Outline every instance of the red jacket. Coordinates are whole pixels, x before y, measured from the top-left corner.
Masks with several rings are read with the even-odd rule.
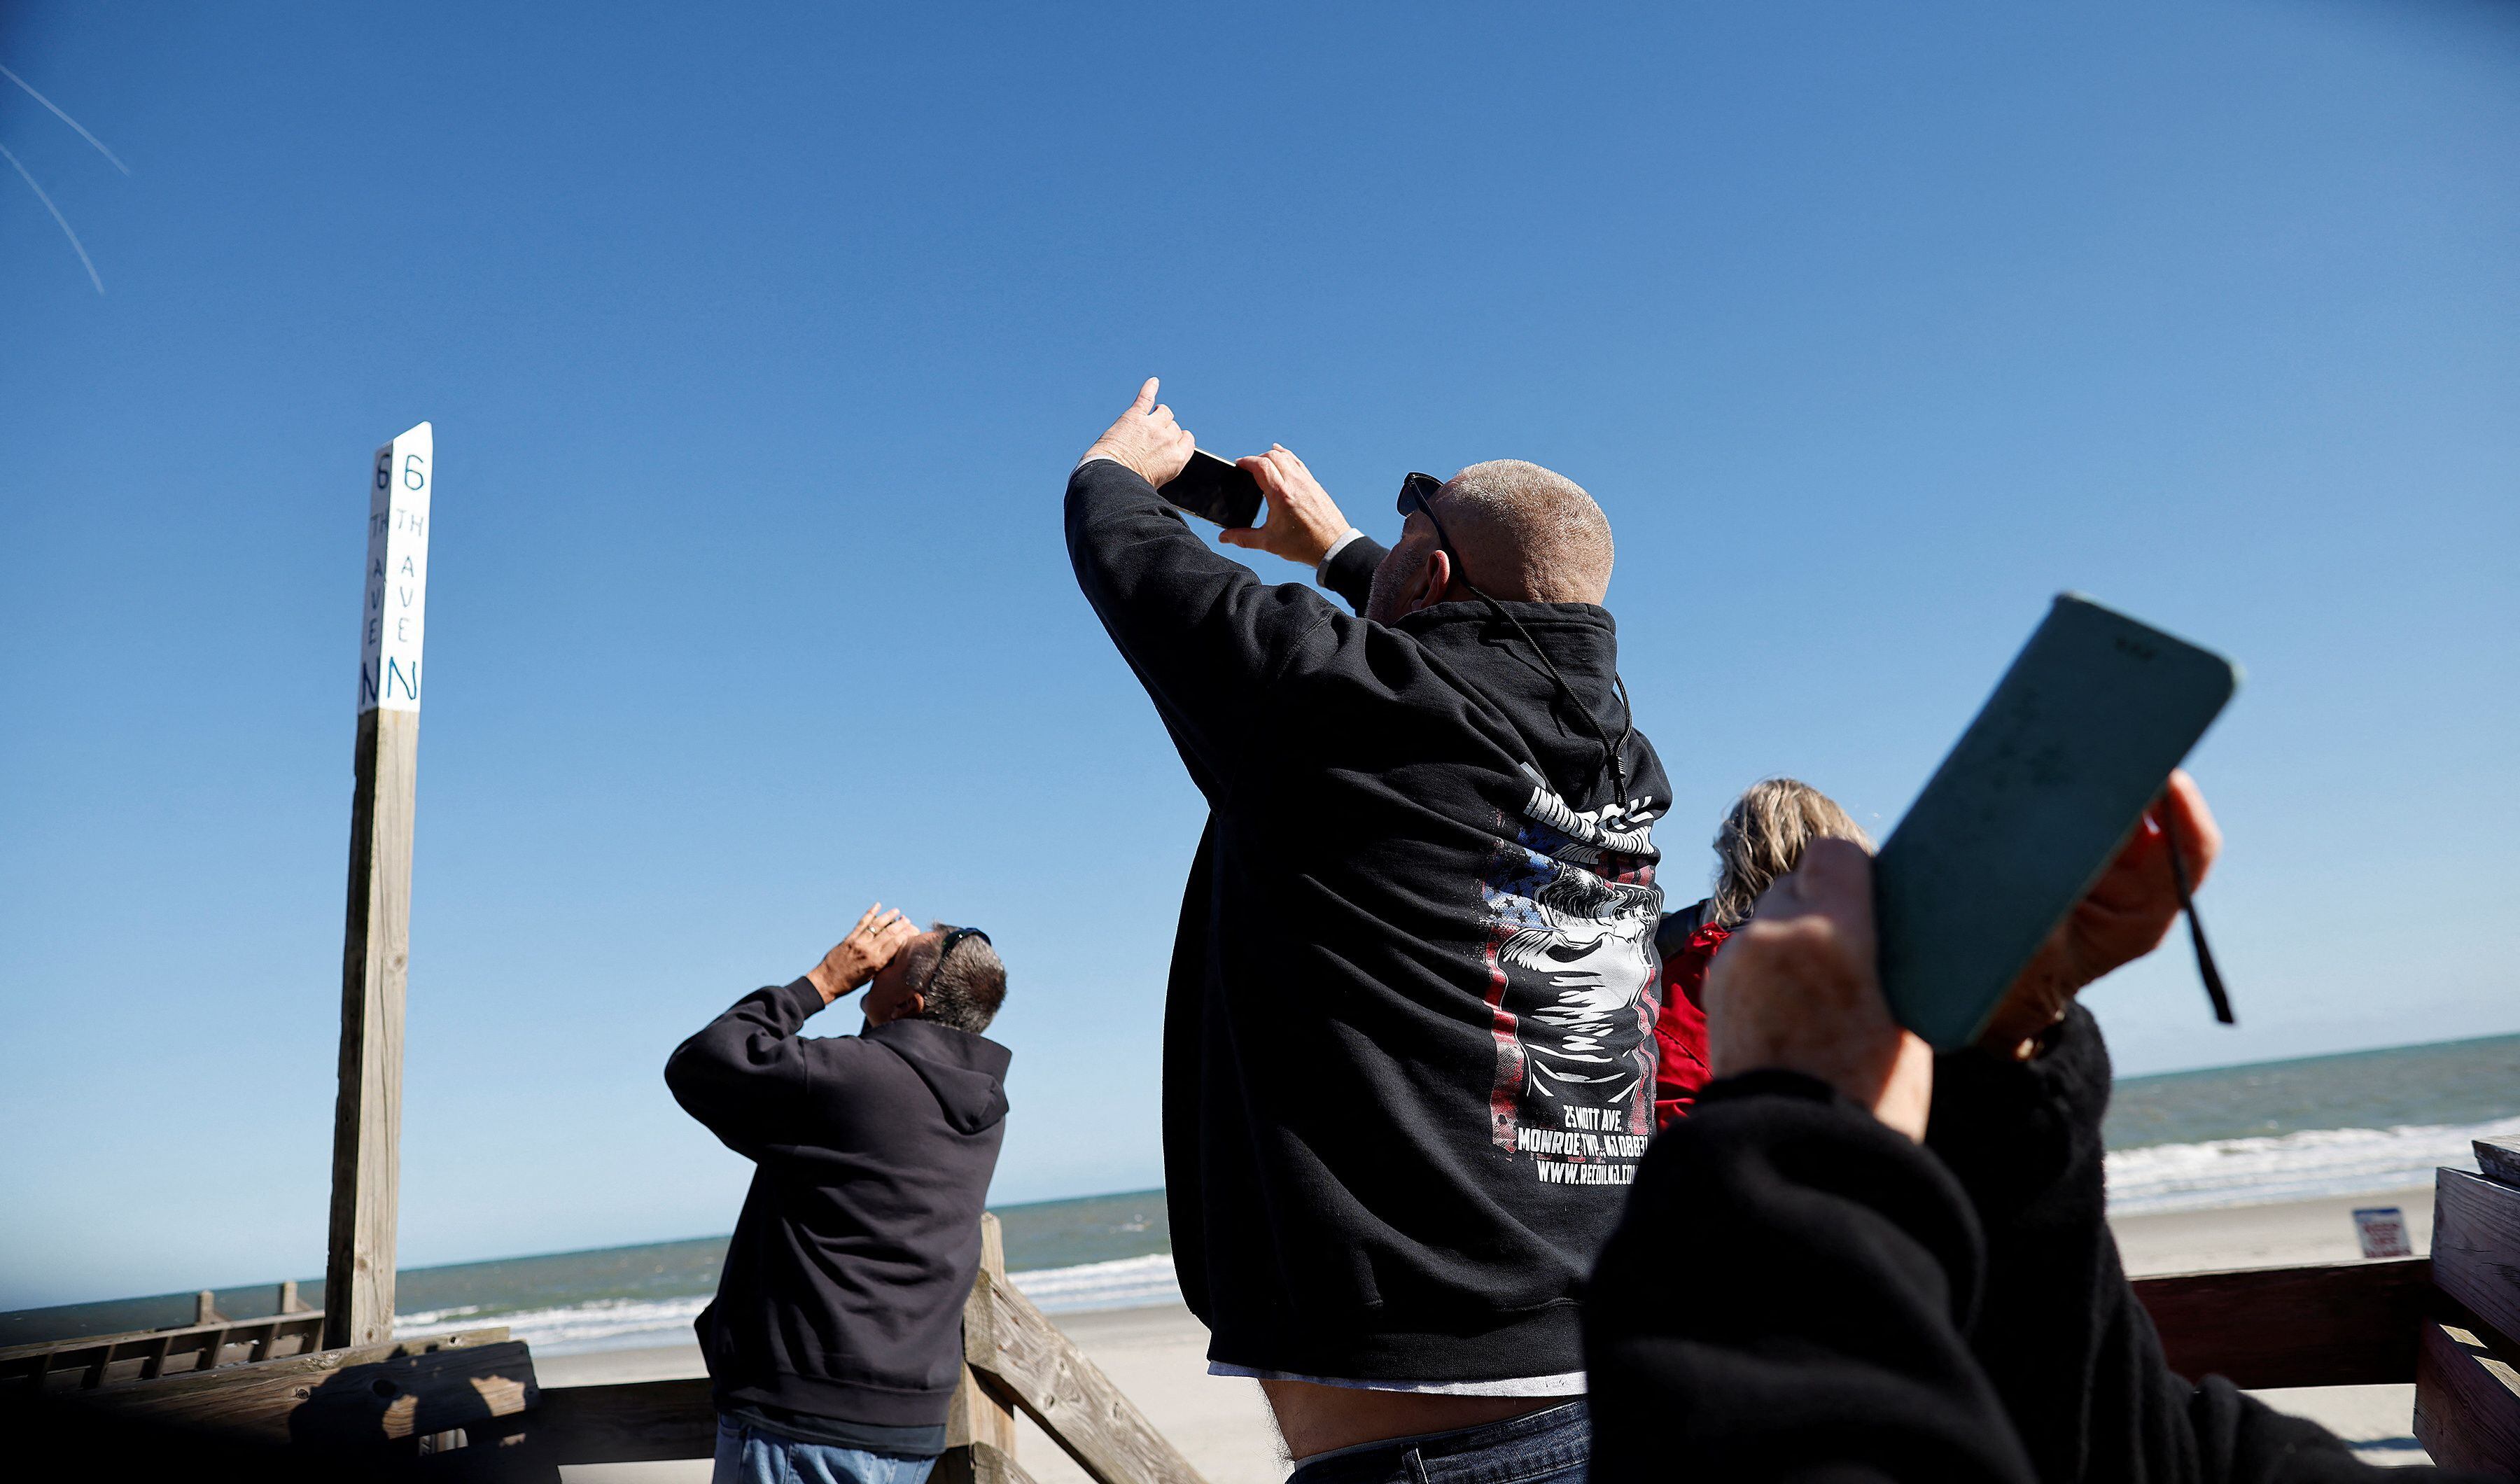
[[[1694,927],[1681,943],[1666,951],[1661,977],[1661,1009],[1654,1027],[1657,1050],[1655,1123],[1657,1130],[1688,1112],[1698,1090],[1709,1080],[1706,1023],[1702,999],[1703,987],[1713,957],[1732,931],[1727,927],[1708,923]]]

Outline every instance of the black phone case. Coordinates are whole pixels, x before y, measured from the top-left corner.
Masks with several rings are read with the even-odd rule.
[[[1195,451],[1181,473],[1158,489],[1158,493],[1177,507],[1226,528],[1249,527],[1256,522],[1264,500],[1257,482],[1248,472],[1228,461],[1202,451]]]
[[[2072,594],[2062,595],[1878,853],[1873,878],[1882,987],[1899,1021],[1940,1050],[1971,1043],[2036,950],[2109,864],[2168,779],[2236,690],[2240,673],[2230,660]]]

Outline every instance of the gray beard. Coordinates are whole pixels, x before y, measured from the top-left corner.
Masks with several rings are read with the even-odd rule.
[[[1388,624],[1394,620],[1398,604],[1399,571],[1397,565],[1388,557],[1376,567],[1371,583],[1364,616],[1374,622]]]

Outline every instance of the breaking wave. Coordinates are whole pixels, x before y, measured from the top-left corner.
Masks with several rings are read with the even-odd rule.
[[[2439,1165],[2475,1169],[2470,1141],[2480,1138],[2520,1139],[2520,1116],[2483,1123],[2331,1129],[2112,1150],[2106,1161],[2110,1210],[2121,1215],[2256,1205],[2320,1197],[2351,1196],[2430,1186]],[[574,1305],[502,1311],[493,1306],[468,1306],[398,1315],[396,1333],[417,1337],[501,1324],[539,1352],[556,1355],[674,1344],[692,1339],[692,1322],[709,1300],[707,1294],[665,1298],[605,1299]],[[1171,1255],[1157,1254],[1012,1273],[1010,1281],[1046,1313],[1058,1315],[1181,1302]]]
[[[2250,1205],[2378,1192],[2430,1186],[2439,1165],[2476,1170],[2471,1140],[2520,1137],[2520,1116],[2479,1124],[2313,1130],[2281,1135],[2153,1146],[2109,1152],[2106,1162],[2110,1211],[2115,1215]]]
[[[1009,1274],[1010,1281],[1046,1313],[1057,1314],[1182,1302],[1171,1254],[1165,1253],[1060,1268]]]

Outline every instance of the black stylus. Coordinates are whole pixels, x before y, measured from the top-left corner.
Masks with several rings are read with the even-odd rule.
[[[2225,1024],[2236,1024],[2236,1019],[2193,904],[2188,880],[2172,813],[2165,799],[2161,823],[2169,852],[2171,869],[2179,904],[2187,921],[2198,967],[2218,1021]]]

